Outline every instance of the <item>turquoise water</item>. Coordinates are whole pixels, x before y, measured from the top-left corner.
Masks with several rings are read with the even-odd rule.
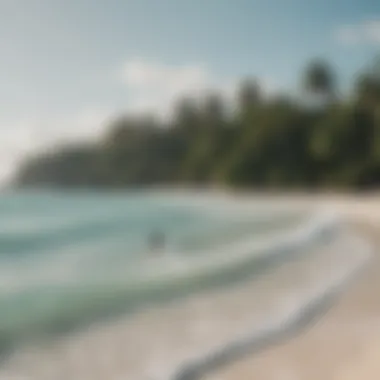
[[[114,315],[119,312],[133,311],[142,306],[173,299],[214,286],[224,285],[244,279],[257,271],[260,265],[258,260],[254,259],[254,243],[266,236],[273,236],[286,229],[291,229],[305,221],[308,216],[303,212],[263,211],[262,205],[247,212],[222,207],[211,200],[197,203],[185,198],[173,198],[144,192],[111,194],[81,193],[40,193],[3,194],[0,198],[0,346],[6,347],[30,339],[70,330],[99,317]],[[156,230],[163,231],[167,240],[165,250],[156,254],[150,250],[147,241],[149,234]]]

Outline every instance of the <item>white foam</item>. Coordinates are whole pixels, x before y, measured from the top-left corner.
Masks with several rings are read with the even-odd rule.
[[[97,357],[106,357],[110,359],[120,354],[126,361],[135,349],[133,341],[134,332],[147,335],[137,339],[136,348],[141,355],[138,359],[139,363],[131,363],[127,369],[118,370],[115,366],[110,370],[114,375],[135,380],[182,379],[177,376],[179,368],[187,368],[206,372],[213,369],[213,364],[231,360],[244,352],[257,349],[295,332],[299,327],[303,327],[324,305],[341,291],[370,257],[372,247],[363,239],[354,235],[352,231],[345,231],[340,234],[338,239],[328,245],[323,264],[320,270],[301,284],[295,283],[284,290],[280,289],[273,309],[268,310],[262,315],[257,314],[254,305],[259,300],[251,299],[253,308],[244,308],[248,318],[241,316],[235,321],[225,318],[220,322],[214,318],[206,320],[198,319],[194,321],[185,319],[197,315],[197,302],[189,305],[196,310],[188,317],[180,317],[188,314],[189,310],[185,304],[177,306],[179,314],[170,314],[174,324],[178,324],[177,317],[184,318],[181,323],[191,337],[189,340],[186,335],[176,340],[169,336],[160,334],[159,329],[163,327],[160,319],[148,319],[148,323],[156,321],[152,328],[144,323],[135,325],[112,325],[102,333],[97,332],[96,328],[87,336],[73,336],[67,347],[80,368],[83,356],[88,356],[90,368],[98,366]],[[42,352],[41,356],[37,356],[29,362],[37,366],[52,361],[53,357],[48,356],[50,352]],[[57,350],[57,373],[63,373],[65,366],[65,348],[61,351]],[[207,313],[208,308],[212,306],[213,295],[205,296],[205,302],[198,305],[203,313]],[[242,287],[236,295],[247,298]],[[127,330],[130,340],[123,341],[122,336]],[[41,379],[37,373],[30,375],[30,379]],[[307,268],[315,268],[306,258]],[[216,325],[202,326],[199,322],[210,323]],[[176,334],[171,329],[170,320],[168,333]],[[57,377],[46,377],[42,379],[56,380]],[[113,379],[111,373],[103,378]],[[89,372],[82,379],[91,378]],[[107,361],[106,366],[117,365]],[[330,260],[332,269],[327,268]],[[28,373],[28,365],[23,369]],[[210,336],[207,329],[213,330]],[[79,372],[75,372],[75,376],[79,376]],[[315,255],[318,260],[321,256]],[[257,288],[258,294],[261,288]],[[87,338],[89,343],[85,344]]]
[[[322,211],[314,216],[305,224],[292,229],[279,232],[262,237],[256,236],[253,238],[241,241],[237,243],[228,244],[213,253],[209,251],[199,252],[192,259],[191,256],[184,258],[180,257],[174,252],[165,258],[160,258],[160,262],[155,262],[154,267],[148,265],[140,272],[136,273],[135,277],[129,277],[129,281],[148,281],[151,285],[153,281],[161,281],[168,278],[175,279],[210,273],[219,271],[225,268],[230,268],[250,260],[255,260],[260,258],[283,254],[284,251],[305,245],[311,240],[320,236],[323,231],[328,231],[332,228],[339,226],[341,220],[338,214],[331,211]]]
[[[257,326],[249,332],[247,331],[239,337],[216,350],[204,354],[200,357],[187,360],[169,377],[174,380],[188,379],[197,380],[215,366],[232,359],[246,350],[254,350],[271,343],[273,339],[293,331],[305,324],[325,307],[325,303],[332,299],[347,286],[367,263],[371,259],[374,247],[367,240],[351,235],[343,243],[340,249],[345,250],[346,254],[341,263],[334,271],[330,271],[324,280],[316,283],[308,289],[299,290],[298,294],[291,294],[283,298],[272,318],[268,318],[265,323]]]

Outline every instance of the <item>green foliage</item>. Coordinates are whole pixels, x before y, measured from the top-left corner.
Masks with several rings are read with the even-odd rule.
[[[303,80],[304,86],[308,91],[316,93],[320,93],[331,94],[335,92],[335,77],[333,72],[329,65],[325,62],[318,60],[313,60],[307,67],[305,71]]]
[[[323,101],[317,108],[303,105],[286,96],[265,99],[256,81],[247,79],[239,85],[234,110],[215,92],[202,100],[183,98],[176,104],[171,121],[159,122],[151,117],[130,118],[121,117],[110,124],[108,133],[98,145],[67,146],[56,152],[28,158],[20,168],[16,180],[19,186],[121,187],[180,184],[213,185],[254,188],[338,188],[367,189],[380,185],[380,77],[378,70],[372,69],[364,73],[354,87],[353,101],[338,99],[335,75],[329,65],[320,61],[314,61],[306,67],[302,80],[306,95],[322,97]]]

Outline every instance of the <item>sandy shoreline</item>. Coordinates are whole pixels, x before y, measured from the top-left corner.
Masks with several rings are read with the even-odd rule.
[[[347,380],[376,379],[380,378],[380,298],[378,294],[380,287],[380,198],[365,200],[355,199],[348,202],[344,200],[329,200],[322,203],[334,205],[335,209],[341,211],[357,230],[364,232],[376,245],[379,255],[375,255],[374,259],[361,278],[349,287],[328,313],[315,325],[300,335],[283,344],[278,345],[259,354],[237,361],[229,366],[205,378],[209,380],[245,380],[256,378],[263,380],[275,380],[279,379],[290,380]]]
[[[166,380],[174,368],[172,364],[215,350],[227,342],[245,334],[253,327],[253,321],[260,325],[269,318],[286,310],[286,301],[295,302],[295,291],[309,288],[314,281],[325,279],[330,267],[349,258],[346,254],[355,242],[348,239],[338,245],[315,248],[305,260],[294,260],[253,284],[248,283],[225,291],[208,294],[180,303],[144,312],[136,316],[101,327],[93,328],[55,344],[35,350],[27,350],[14,357],[0,373],[0,379],[13,380],[17,374],[24,380],[58,380],[63,379],[94,380],[101,379]],[[380,297],[376,297],[380,282],[380,258],[376,257],[373,263],[360,279],[351,286],[327,314],[303,334],[260,353],[239,359],[202,379],[241,380],[254,378],[279,380],[318,379],[344,380],[347,363],[359,369],[361,360],[366,359],[372,343],[380,347]],[[354,224],[354,229],[380,242],[380,199],[329,199],[308,197],[304,199],[289,199],[288,206],[293,204],[336,209]]]

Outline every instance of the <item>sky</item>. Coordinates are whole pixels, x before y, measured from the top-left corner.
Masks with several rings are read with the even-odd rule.
[[[325,58],[337,70],[342,87],[370,62],[380,47],[380,2],[375,0],[0,0],[0,181],[9,177],[26,154],[50,146],[58,141],[92,139],[102,134],[109,118],[120,112],[138,113],[145,110],[167,115],[173,102],[180,94],[196,94],[216,89],[230,96],[239,79],[249,76],[259,78],[265,91],[274,92],[297,88],[303,67],[311,58]]]

